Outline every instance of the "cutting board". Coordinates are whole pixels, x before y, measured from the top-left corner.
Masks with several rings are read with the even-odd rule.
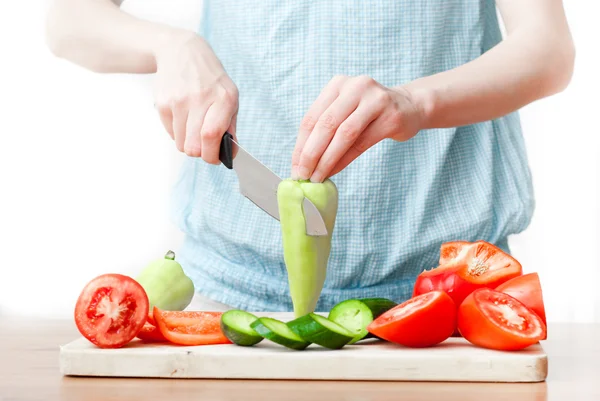
[[[336,350],[325,349],[314,344],[302,351],[291,350],[265,340],[252,347],[243,347],[231,344],[224,345],[180,346],[169,344],[146,344],[136,339],[120,349],[99,349],[82,337],[60,347],[59,365],[62,375],[77,376],[177,378],[246,379],[360,380],[399,381],[523,382],[540,382],[546,379],[548,371],[547,355],[539,343],[524,350],[513,352],[496,351],[475,347],[462,338],[450,338],[437,346],[423,349],[412,349],[378,340],[368,340]],[[292,313],[255,313],[259,316],[269,316],[285,321],[293,320]]]

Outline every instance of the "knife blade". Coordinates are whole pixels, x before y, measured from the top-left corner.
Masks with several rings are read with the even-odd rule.
[[[234,140],[232,135],[226,132],[222,138],[219,157],[221,162],[226,168],[234,170],[238,178],[240,192],[257,206],[277,220],[280,220],[277,197],[278,186],[282,179],[250,154]],[[327,229],[319,210],[307,197],[303,199],[303,208],[306,225],[306,233],[311,236],[320,236],[327,235]]]

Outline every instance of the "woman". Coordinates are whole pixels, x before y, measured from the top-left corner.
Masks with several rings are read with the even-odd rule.
[[[200,293],[192,309],[291,310],[278,222],[237,193],[237,176],[217,164],[220,139],[226,130],[234,134],[244,147],[281,177],[290,176],[319,182],[331,176],[340,191],[339,208],[326,282],[317,309],[326,310],[339,301],[353,297],[386,297],[399,301],[409,297],[417,273],[436,264],[442,241],[483,239],[508,250],[506,238],[527,228],[534,209],[532,185],[517,110],[538,99],[560,92],[571,80],[575,51],[560,0],[435,0],[416,2],[411,0],[259,1],[205,1],[199,32],[191,32],[131,17],[108,0],[55,0],[48,17],[48,43],[54,54],[97,72],[156,73],[155,107],[176,148],[188,156],[174,193],[176,222],[187,236],[178,257]],[[507,36],[502,40],[495,6],[506,24]]]

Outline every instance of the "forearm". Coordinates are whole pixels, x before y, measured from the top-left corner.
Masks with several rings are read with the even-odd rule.
[[[46,28],[47,43],[52,52],[57,56],[71,61],[84,67],[97,72],[151,73],[156,71],[156,51],[167,38],[175,34],[178,30],[168,26],[138,19],[124,12],[115,4],[108,0],[55,0],[49,11]]]
[[[405,86],[423,115],[423,128],[442,128],[466,125],[497,118],[514,111],[536,100],[557,93],[566,87],[572,75],[574,56],[574,49],[566,23],[557,23],[557,16],[545,16],[539,17],[539,22],[533,21],[513,27],[507,23],[508,36],[505,40],[478,58],[457,68],[413,81]],[[513,7],[513,2],[509,4],[504,7]],[[545,11],[557,12],[553,9]]]

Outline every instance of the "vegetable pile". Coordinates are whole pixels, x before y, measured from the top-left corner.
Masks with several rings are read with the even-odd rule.
[[[120,274],[106,274],[95,278],[84,287],[75,305],[75,322],[81,334],[96,346],[103,348],[119,348],[137,338],[144,342],[163,342],[181,345],[233,344],[249,347],[267,340],[293,350],[303,350],[312,344],[334,350],[370,339],[398,344],[407,347],[431,347],[443,342],[452,336],[461,336],[475,346],[510,351],[523,349],[547,338],[546,318],[541,286],[537,273],[523,274],[521,263],[493,244],[483,241],[470,242],[464,241],[445,242],[441,246],[438,267],[420,273],[415,282],[412,297],[399,304],[393,300],[382,298],[349,299],[336,304],[325,317],[314,312],[325,280],[338,204],[338,188],[329,180],[319,184],[305,181],[282,180],[277,191],[285,261],[295,319],[285,322],[269,317],[258,317],[247,311],[205,312],[186,310],[194,294],[194,286],[170,251],[164,257],[149,264],[136,279]],[[328,230],[328,236],[313,237],[306,234],[302,205],[305,197],[311,200],[322,215]]]

